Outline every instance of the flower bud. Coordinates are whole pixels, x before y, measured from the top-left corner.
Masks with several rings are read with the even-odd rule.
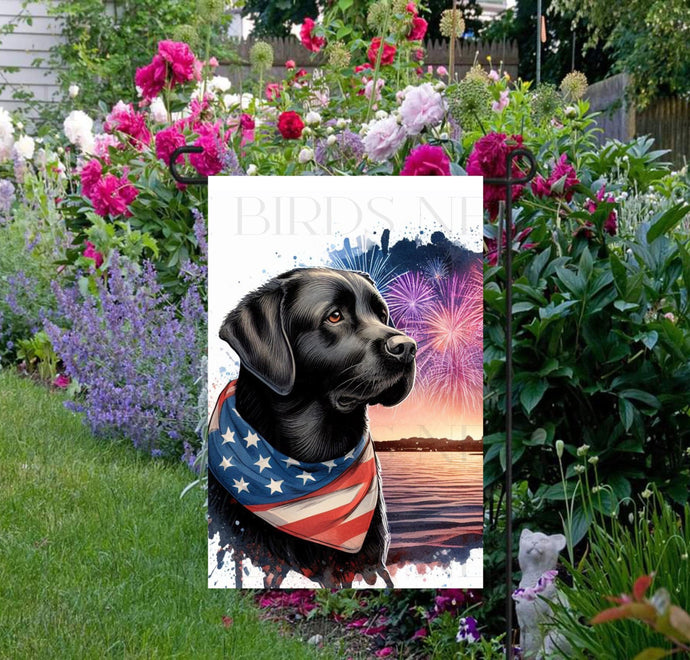
[[[254,164],[249,164],[247,168],[247,175],[252,176],[254,176],[258,174],[258,167]]]
[[[298,163],[305,164],[313,160],[314,154],[313,150],[309,147],[305,147],[299,152],[298,159]]]
[[[79,95],[80,87],[76,84],[74,83],[70,85],[68,89],[68,93],[70,98],[75,98]]]
[[[321,116],[318,112],[314,111],[309,111],[306,115],[305,120],[306,124],[315,126],[321,124]]]
[[[583,445],[577,448],[577,456],[585,456],[588,452],[590,446],[586,444],[583,444]]]
[[[338,138],[334,135],[329,135],[326,141],[327,145],[330,146],[331,146],[336,143],[337,139]]]
[[[555,444],[557,456],[559,459],[562,458],[564,449],[564,442],[561,440],[557,440]]]

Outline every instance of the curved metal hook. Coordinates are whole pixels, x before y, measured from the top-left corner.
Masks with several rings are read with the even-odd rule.
[[[506,178],[485,178],[483,183],[491,185],[503,185],[501,186],[525,184],[530,181],[536,173],[537,164],[533,153],[528,149],[520,147],[511,151],[506,155]],[[521,157],[525,159],[529,162],[529,168],[526,174],[520,177],[512,178],[512,166],[515,159]]]
[[[171,174],[176,181],[183,184],[198,185],[208,185],[208,177],[187,177],[179,174],[176,169],[176,162],[179,156],[188,153],[203,153],[203,148],[199,146],[184,146],[176,149],[171,153],[169,168]]]

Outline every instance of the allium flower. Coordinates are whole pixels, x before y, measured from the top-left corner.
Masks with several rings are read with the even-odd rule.
[[[423,40],[427,32],[428,24],[426,20],[418,16],[414,16],[412,20],[412,25],[410,31],[407,36],[407,41],[419,41]]]
[[[475,144],[466,164],[466,170],[469,175],[475,175],[487,178],[504,178],[506,174],[506,158],[508,153],[522,146],[522,136],[514,135],[509,138],[504,134],[492,132],[479,139]],[[505,201],[506,190],[501,186],[484,184],[484,208],[488,210],[492,220],[497,216],[499,201]],[[515,201],[521,194],[524,186],[514,185],[512,189],[512,200]],[[515,162],[512,167],[512,177],[516,178],[523,174]]]
[[[360,136],[348,130],[345,130],[336,135],[330,135],[325,141],[320,139],[315,148],[315,160],[319,165],[324,165],[330,162],[334,162],[340,165],[344,166],[349,162],[360,162],[365,152],[364,146]]]
[[[68,90],[68,94],[70,98],[76,98],[80,92],[80,88],[78,84],[73,83],[69,86]]]
[[[541,83],[532,95],[531,102],[531,110],[534,117],[537,122],[541,122],[545,120],[550,120],[561,105],[562,100],[556,89],[553,85],[546,83]]]
[[[14,151],[22,160],[30,160],[33,158],[35,147],[35,143],[32,137],[23,134],[14,144]]]
[[[462,35],[465,31],[465,22],[461,11],[457,9],[449,9],[442,12],[440,20],[440,31],[442,35],[448,38],[456,38]]]
[[[272,46],[268,43],[263,41],[258,41],[252,45],[249,54],[249,58],[252,68],[261,73],[265,72],[272,67],[274,59],[274,54]]]
[[[375,32],[380,33],[389,20],[392,10],[390,2],[386,0],[379,0],[370,4],[367,14],[367,25]]]
[[[93,121],[85,112],[78,110],[74,110],[68,114],[63,123],[63,130],[69,142],[81,148],[85,144],[92,142],[93,138],[92,133]]]
[[[347,67],[350,65],[351,55],[345,44],[341,41],[335,41],[337,42],[330,43],[326,49],[326,55],[330,66],[335,69],[342,69]]]
[[[510,92],[506,89],[501,91],[499,100],[492,103],[492,110],[495,112],[501,112],[508,106],[509,102],[509,96]]]
[[[315,21],[310,18],[305,18],[300,30],[300,39],[303,46],[308,50],[318,53],[325,44],[325,38],[317,36],[314,33]]]
[[[393,63],[397,49],[395,45],[384,42],[383,45],[383,51],[381,57],[381,66],[390,65]],[[368,60],[372,67],[375,67],[379,51],[381,48],[381,37],[376,37],[372,40],[367,52]]]
[[[435,91],[431,83],[425,83],[418,86],[409,86],[403,91],[404,97],[400,110],[403,126],[409,135],[417,135],[426,128],[434,127],[441,123],[445,115],[446,109],[442,96]]]
[[[132,185],[126,175],[119,178],[110,172],[96,182],[90,192],[90,198],[93,204],[96,213],[104,217],[110,216],[115,217],[121,215],[128,217],[132,215],[129,206],[137,196],[139,191]]]
[[[283,138],[288,139],[297,139],[301,137],[304,128],[304,124],[299,114],[293,111],[288,111],[281,113],[278,119],[277,127]]]
[[[477,627],[477,621],[472,617],[464,617],[459,619],[459,627],[456,639],[457,642],[467,642],[471,644],[479,640],[481,636]]]
[[[549,196],[563,198],[566,202],[571,202],[574,192],[574,188],[579,182],[576,171],[572,165],[567,162],[567,155],[562,153],[547,181],[539,174],[531,183],[532,191],[536,196],[541,197]]]
[[[467,129],[476,125],[490,115],[490,104],[492,100],[491,93],[485,83],[478,79],[466,76],[454,89],[447,94],[447,98],[450,114],[460,125]]]
[[[450,162],[442,147],[423,144],[413,149],[405,160],[404,166],[400,173],[403,176],[450,176]]]
[[[385,119],[375,121],[369,124],[368,130],[363,140],[364,147],[367,155],[373,160],[378,162],[382,162],[387,160],[396,153],[406,138],[406,134],[404,128],[399,124],[394,116]]]
[[[96,250],[95,245],[89,241],[85,241],[85,248],[82,254],[85,258],[94,259],[95,267],[98,268],[104,263],[103,254]]]
[[[119,101],[106,118],[104,125],[105,130],[110,133],[117,131],[129,136],[129,143],[139,150],[143,150],[151,142],[151,134],[146,125],[146,119],[144,115],[136,112],[131,103],[126,105],[123,101]]]
[[[90,160],[83,166],[79,172],[82,186],[82,194],[89,199],[95,186],[102,177],[102,166],[100,161],[96,158]]]
[[[576,101],[583,97],[587,90],[588,84],[586,75],[577,71],[572,71],[564,77],[560,85],[560,89],[567,101],[572,102]]]
[[[170,165],[170,161],[173,151],[180,147],[185,146],[186,142],[185,136],[173,125],[156,133],[155,140],[156,158],[163,160],[166,165]],[[176,160],[177,163],[183,162],[184,158],[180,155]]]
[[[171,35],[174,41],[187,43],[193,48],[197,48],[199,44],[199,32],[195,26],[188,24],[181,24],[174,27]]]

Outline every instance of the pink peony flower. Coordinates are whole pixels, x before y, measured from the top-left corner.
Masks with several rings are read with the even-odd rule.
[[[282,85],[278,83],[268,83],[265,88],[265,95],[266,99],[271,100],[276,100],[280,98],[282,90]]]
[[[528,227],[515,235],[515,227],[513,224],[513,250],[517,251],[530,249],[536,246],[536,243],[525,243],[524,241],[532,231],[534,227]],[[497,265],[498,261],[498,244],[495,238],[485,238],[486,247],[485,258],[487,263],[491,266]],[[505,254],[507,247],[506,233],[502,232],[502,253]]]
[[[111,112],[106,118],[104,126],[105,130],[110,133],[118,131],[129,136],[129,143],[139,150],[143,150],[151,142],[151,134],[146,125],[146,119],[144,115],[136,112],[131,103],[126,105],[123,101],[119,101],[113,108]]]
[[[239,125],[242,135],[240,146],[244,146],[248,142],[254,141],[255,120],[248,114],[244,113],[240,118]]]
[[[506,158],[508,153],[522,146],[523,140],[521,135],[513,135],[509,137],[504,134],[491,132],[478,140],[475,144],[466,164],[466,170],[468,175],[482,176],[486,178],[504,178],[506,174]],[[488,210],[491,219],[497,218],[499,201],[505,201],[506,190],[501,186],[484,183],[484,208]],[[518,199],[522,193],[524,186],[515,184],[512,189],[512,201]],[[514,161],[511,174],[513,178],[519,177],[523,172]]]
[[[401,176],[450,176],[450,162],[442,147],[423,144],[413,149],[405,160],[404,166],[400,173]]]
[[[397,49],[395,45],[394,45],[383,42],[383,52],[381,58],[381,66],[390,65],[393,63]],[[379,51],[381,48],[381,37],[377,37],[372,40],[367,52],[367,57],[372,67],[375,67]]]
[[[215,69],[219,66],[219,62],[215,56],[211,56],[208,62],[209,66]]]
[[[539,197],[554,197],[563,199],[568,202],[571,202],[574,192],[574,188],[579,182],[576,172],[573,166],[567,162],[567,156],[564,152],[560,157],[546,181],[540,174],[535,178],[531,185],[533,194]]]
[[[95,263],[95,267],[98,268],[101,266],[104,260],[102,254],[95,249],[95,245],[89,241],[85,241],[86,248],[84,250],[82,254],[85,258],[93,259]]]
[[[186,140],[183,134],[179,132],[177,127],[173,125],[156,133],[155,138],[156,157],[169,165],[172,154],[177,148],[185,146]],[[184,157],[180,154],[176,160],[176,164],[184,161]]]
[[[508,106],[509,102],[509,90],[506,89],[500,92],[500,97],[498,101],[492,101],[492,110],[495,112],[501,112]]]
[[[418,16],[415,16],[412,21],[411,29],[407,36],[407,41],[419,41],[423,40],[426,33],[428,25],[426,20]]]
[[[94,140],[93,153],[105,162],[109,164],[111,160],[109,151],[109,147],[122,148],[123,146],[116,136],[106,133],[102,133],[94,135]]]
[[[203,148],[203,153],[195,153],[190,155],[190,162],[200,175],[205,176],[212,176],[217,174],[223,169],[223,157],[225,154],[225,147],[218,132],[209,131],[202,135],[194,142],[194,146],[199,146]]]
[[[428,636],[428,632],[426,628],[421,628],[416,631],[411,639],[415,640],[416,639],[420,639],[425,638]]]
[[[69,386],[71,382],[71,378],[64,374],[59,374],[53,382],[53,386],[59,388],[65,388]]]
[[[92,191],[97,182],[101,179],[102,173],[102,165],[98,159],[95,158],[88,161],[81,169],[79,173],[81,179],[82,189],[82,194],[89,199],[91,198]]]
[[[365,151],[372,160],[379,162],[385,161],[395,154],[406,138],[405,130],[398,124],[397,119],[393,116],[388,117],[371,123],[369,129],[363,140]]]
[[[442,77],[446,76],[448,75],[448,71],[446,67],[442,65],[437,67],[437,74]]]
[[[356,66],[354,70],[356,72],[354,73],[359,73],[365,70],[370,70],[373,68],[372,65],[367,62]]]
[[[409,2],[406,6],[406,11],[414,16],[418,16],[418,11],[416,6],[414,2]]]
[[[408,135],[417,135],[426,128],[435,126],[441,123],[445,115],[446,109],[442,96],[435,91],[431,83],[424,83],[418,86],[409,86],[403,91],[404,99],[400,107],[400,112],[402,119],[402,123]]]
[[[412,53],[413,59],[418,62],[423,62],[425,52],[423,48],[416,48]],[[422,69],[417,69],[417,73],[420,74],[421,70]]]
[[[289,70],[295,69],[296,65],[295,61],[290,59],[285,62],[285,68]]]
[[[315,52],[319,52],[325,43],[325,37],[319,37],[313,34],[315,23],[313,19],[309,18],[305,18],[300,30],[300,37],[302,45],[308,50]]]
[[[299,114],[293,111],[287,111],[279,114],[277,127],[283,138],[288,139],[297,139],[301,137],[304,127],[304,123]]]
[[[585,205],[585,208],[589,213],[594,214],[598,207],[597,202],[616,203],[615,197],[611,194],[606,195],[605,186],[602,185],[596,196],[597,203],[596,201],[589,199]],[[612,209],[604,223],[603,228],[605,232],[612,236],[616,235],[617,231],[617,212]],[[590,230],[585,230],[584,232],[587,238],[591,238],[592,234]],[[581,227],[577,230],[579,231],[584,228]],[[589,222],[585,224],[592,225]]]
[[[91,192],[91,199],[96,213],[104,217],[109,215],[113,216],[124,215],[129,218],[132,214],[128,207],[138,194],[138,190],[134,187],[128,179],[125,173],[120,179],[111,173],[100,179],[94,186]]]
[[[382,657],[387,657],[393,654],[394,652],[394,648],[389,646],[382,648],[374,653],[375,656],[379,658]]]
[[[193,80],[200,80],[202,63],[197,60],[187,43],[165,40],[158,43],[158,52],[153,58],[150,64],[137,70],[135,77],[135,82],[142,90],[142,94],[146,100],[154,99],[166,85],[171,88],[178,84],[184,83]]]
[[[374,93],[374,83],[373,78],[366,81],[364,89],[364,96],[369,100],[374,94],[374,101],[377,101],[381,99],[381,89],[385,84],[385,80],[382,78],[378,78],[376,82],[376,89]]]

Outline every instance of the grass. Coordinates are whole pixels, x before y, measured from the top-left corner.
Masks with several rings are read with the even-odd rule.
[[[6,371],[0,374],[0,658],[58,657],[63,658],[172,658],[293,659],[325,657],[295,638],[283,637],[277,625],[261,621],[248,593],[207,589],[206,529],[202,493],[195,490],[180,500],[179,495],[192,476],[183,465],[173,465],[141,456],[130,447],[96,440],[76,416],[63,408],[63,396]],[[233,617],[230,627],[223,625],[223,616]]]

